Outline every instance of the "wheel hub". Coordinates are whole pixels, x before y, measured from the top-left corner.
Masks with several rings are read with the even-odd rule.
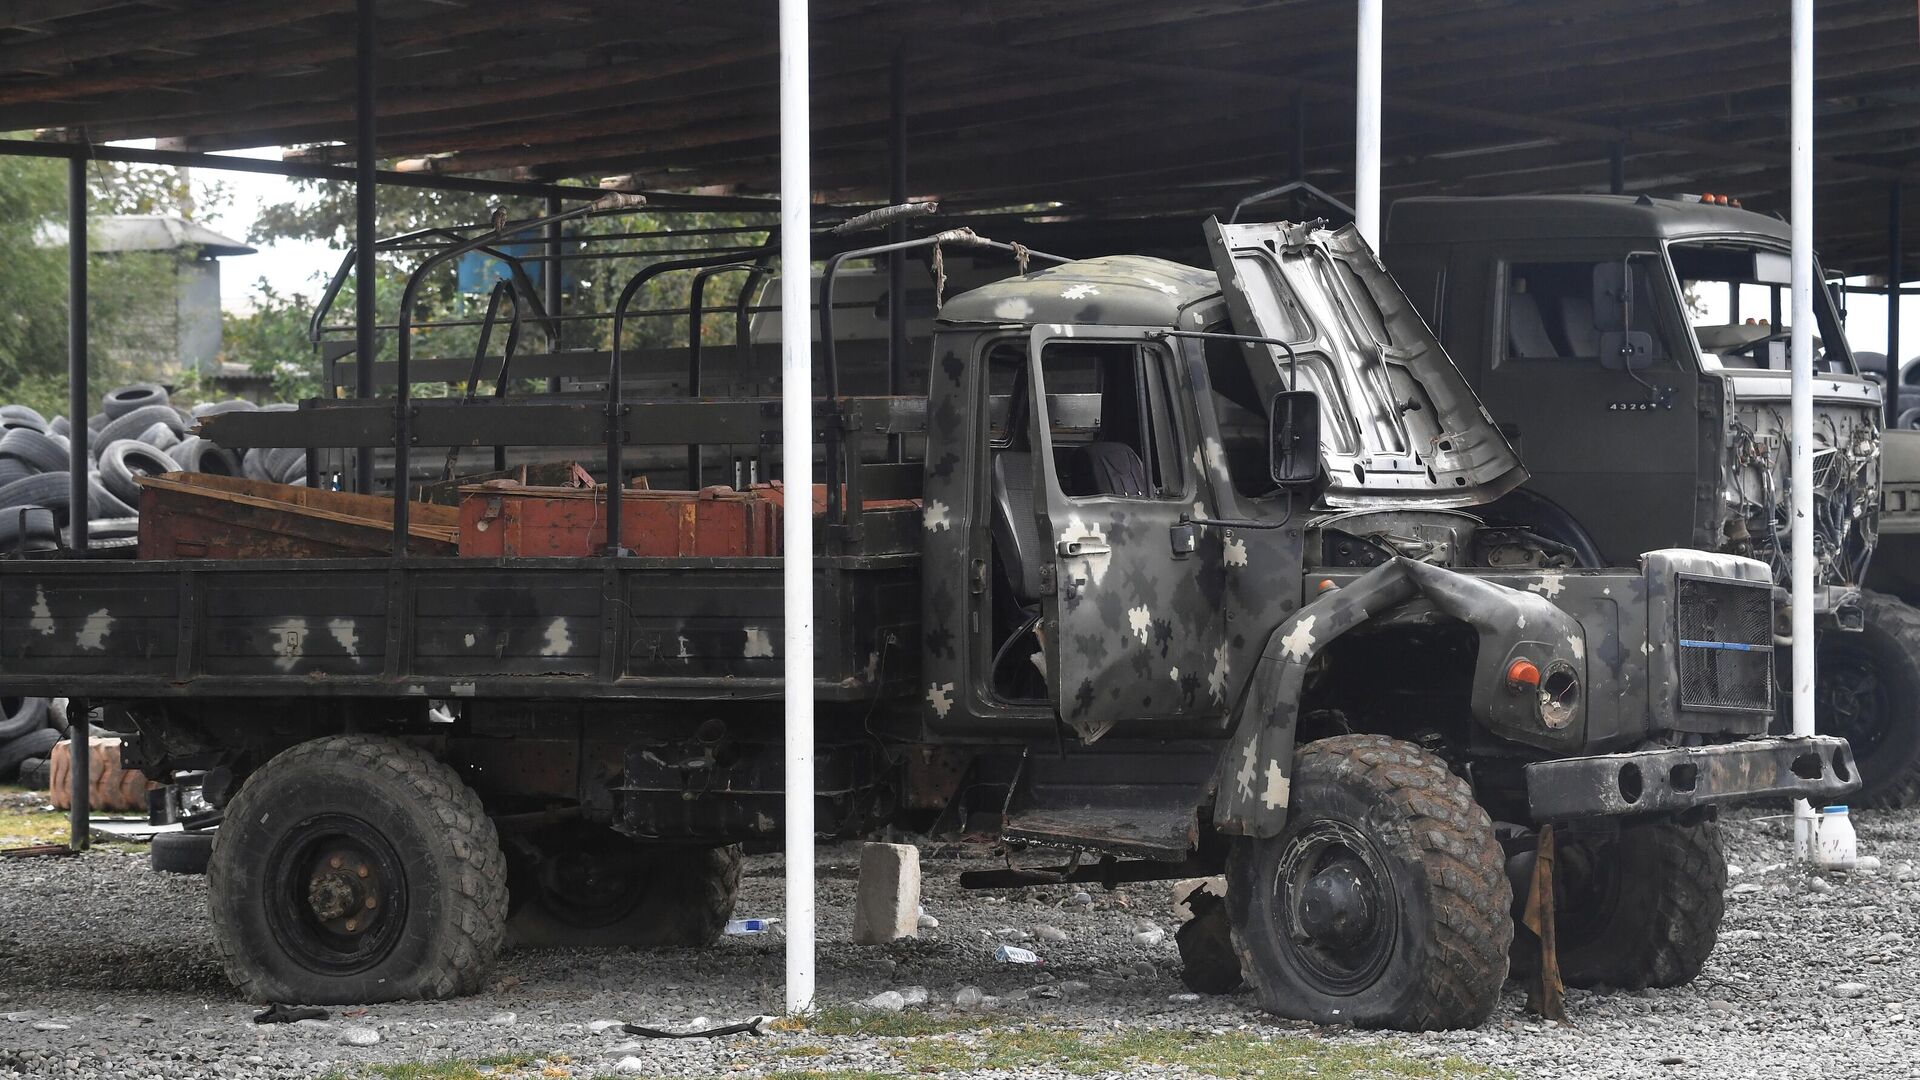
[[[1364,878],[1362,868],[1343,860],[1317,873],[1301,887],[1299,901],[1300,926],[1314,942],[1336,948],[1348,948],[1360,942],[1373,932],[1377,924],[1377,907],[1371,895],[1370,883]]]
[[[323,853],[316,858],[308,884],[306,900],[314,918],[321,926],[336,933],[362,934],[374,924],[380,912],[380,896],[384,889],[384,883],[368,853],[355,850],[351,846]]]

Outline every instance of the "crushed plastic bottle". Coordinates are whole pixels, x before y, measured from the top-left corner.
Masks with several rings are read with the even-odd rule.
[[[1037,964],[1041,962],[1037,954],[1029,950],[1012,945],[1002,944],[996,950],[995,957],[998,961],[1017,964]]]
[[[780,921],[775,918],[750,918],[746,919],[732,919],[725,926],[725,935],[740,936],[761,934],[769,931],[774,923]]]
[[[1857,843],[1848,808],[1844,806],[1828,806],[1822,808],[1815,820],[1813,838],[1813,861],[1819,868],[1842,871],[1854,869],[1857,861]]]

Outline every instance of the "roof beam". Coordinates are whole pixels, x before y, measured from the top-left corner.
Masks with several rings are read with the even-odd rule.
[[[34,43],[10,45],[0,51],[0,71],[45,71],[91,59],[172,46],[254,30],[277,27],[354,9],[354,0],[254,0],[250,2],[195,12],[190,19],[175,11],[131,17],[86,30],[77,29]]]

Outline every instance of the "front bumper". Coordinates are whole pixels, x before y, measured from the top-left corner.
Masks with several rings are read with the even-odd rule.
[[[1829,736],[1754,739],[1711,746],[1672,748],[1534,762],[1525,767],[1529,803],[1535,821],[1543,823],[1588,818],[1644,814],[1773,797],[1796,797],[1819,803],[1858,789],[1859,783],[1847,740]]]

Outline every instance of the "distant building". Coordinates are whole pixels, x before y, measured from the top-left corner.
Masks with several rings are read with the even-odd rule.
[[[222,345],[220,258],[254,253],[256,249],[187,220],[163,215],[124,215],[95,218],[89,231],[92,249],[102,253],[141,252],[176,253],[173,265],[176,282],[172,340],[175,370],[214,370]]]
[[[173,311],[160,313],[144,329],[157,330],[165,352],[152,376],[162,378],[189,369],[217,375],[222,341],[220,258],[254,253],[256,249],[183,218],[165,215],[96,216],[90,221],[89,237],[92,252],[102,254],[141,252],[171,255],[175,282]],[[44,232],[44,242],[50,245],[65,245],[65,227],[50,225]]]

